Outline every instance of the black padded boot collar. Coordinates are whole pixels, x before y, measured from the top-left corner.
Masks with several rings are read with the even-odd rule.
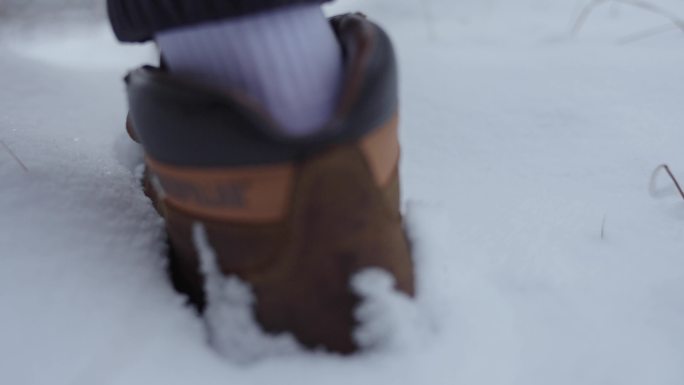
[[[349,14],[330,19],[344,51],[347,72],[337,111],[329,123],[313,136],[293,138],[283,135],[269,115],[254,102],[236,93],[205,88],[173,76],[158,68],[144,67],[130,73],[126,78],[131,120],[136,134],[149,156],[161,162],[182,166],[230,166],[263,164],[296,160],[341,142],[357,140],[390,119],[397,111],[397,69],[391,42],[383,30],[359,14]]]

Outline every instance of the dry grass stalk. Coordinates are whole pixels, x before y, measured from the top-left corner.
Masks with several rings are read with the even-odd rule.
[[[655,169],[652,176],[651,185],[651,192],[654,196],[656,192],[655,186],[655,182],[658,175],[663,169],[673,182],[676,188],[683,200],[684,200],[684,191],[681,186],[674,174],[672,172],[670,168],[667,164],[662,164]]]
[[[673,27],[684,32],[684,20],[680,18],[675,14],[648,2],[640,0],[593,0],[583,8],[576,20],[571,32],[571,36],[576,36],[582,29],[593,12],[602,5],[612,3],[630,6],[644,10],[666,18]],[[648,35],[649,31],[645,34]]]
[[[25,172],[29,173],[29,169],[26,166],[21,160],[11,149],[3,140],[0,140],[0,143],[2,146],[9,154],[19,165],[24,171]]]

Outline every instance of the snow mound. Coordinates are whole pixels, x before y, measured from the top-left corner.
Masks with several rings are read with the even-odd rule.
[[[425,343],[425,336],[419,332],[425,330],[424,314],[414,301],[409,297],[395,289],[395,280],[389,273],[380,269],[369,269],[357,274],[352,281],[352,288],[361,297],[361,302],[356,310],[355,314],[359,324],[354,336],[360,346],[368,350],[377,351],[387,350],[396,351],[410,349]]]

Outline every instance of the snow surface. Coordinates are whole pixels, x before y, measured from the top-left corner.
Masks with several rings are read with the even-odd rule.
[[[126,70],[154,60],[153,47],[118,47],[105,26],[93,22],[67,28],[32,26],[24,37],[21,27],[3,29],[0,45],[0,370],[1,384],[401,384],[684,384],[684,204],[665,177],[657,179],[659,194],[649,195],[650,172],[664,162],[684,179],[684,107],[684,35],[664,16],[684,18],[684,3],[678,0],[602,2],[575,34],[571,32],[587,1],[535,0],[399,0],[345,1],[328,10],[361,9],[386,27],[395,39],[402,65],[403,183],[409,227],[417,249],[419,296],[414,302],[390,291],[391,280],[380,271],[368,271],[355,278],[353,287],[369,299],[357,311],[364,323],[356,335],[370,350],[350,358],[288,346],[246,352],[237,344],[213,350],[206,322],[187,307],[165,278],[163,224],[139,189],[135,172],[141,152],[124,137],[123,122],[126,110],[121,79]],[[218,294],[231,299],[237,312],[249,305],[248,289],[238,282],[220,282]],[[218,309],[217,317],[232,316],[238,327],[253,328],[248,314]],[[657,5],[658,12],[640,7],[645,3]]]

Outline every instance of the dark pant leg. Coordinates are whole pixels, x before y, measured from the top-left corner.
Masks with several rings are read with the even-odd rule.
[[[142,42],[152,39],[155,33],[160,31],[214,20],[237,16],[282,6],[305,3],[322,3],[330,0],[107,0],[108,13],[112,27],[118,39],[124,42]]]

